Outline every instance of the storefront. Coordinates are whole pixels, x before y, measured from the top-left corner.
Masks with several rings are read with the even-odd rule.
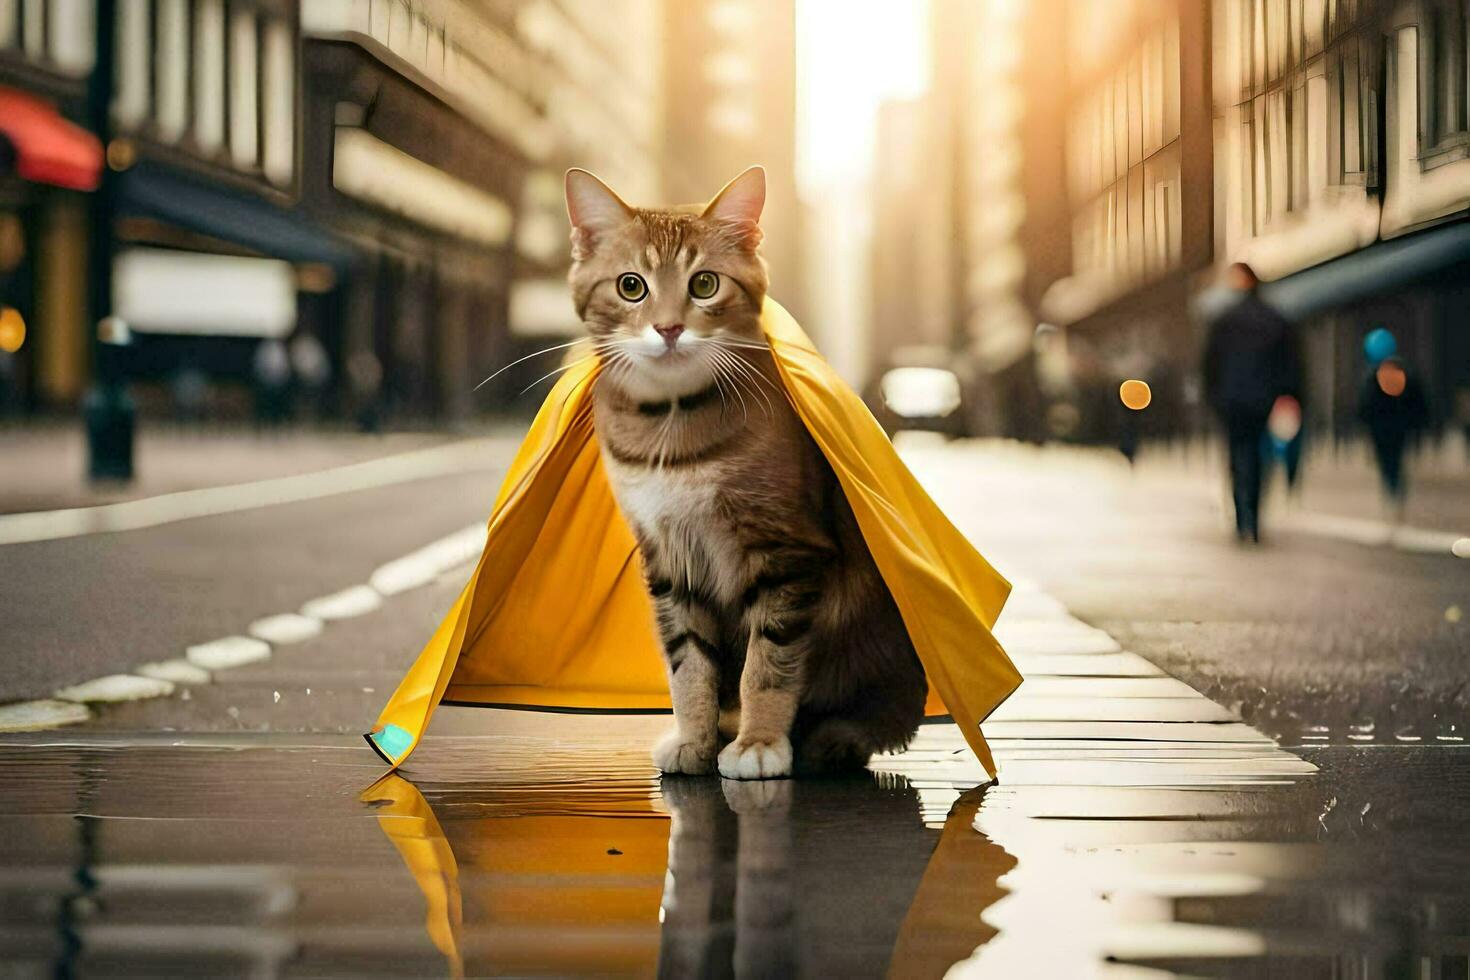
[[[97,187],[102,163],[101,146],[91,134],[65,117],[54,102],[30,92],[0,86],[0,418],[76,400],[84,384],[87,354],[80,297],[85,293],[86,195]]]
[[[384,418],[458,418],[505,405],[513,392],[499,387],[476,394],[473,388],[486,374],[513,357],[507,322],[513,258],[514,209],[527,168],[523,157],[451,108],[427,79],[409,80],[353,40],[307,39],[304,64],[306,93],[302,198],[302,213],[349,245],[352,257],[337,304],[320,309],[323,337],[336,365],[346,375],[353,410],[366,422]]]

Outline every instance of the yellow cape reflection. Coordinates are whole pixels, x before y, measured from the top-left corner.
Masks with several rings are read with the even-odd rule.
[[[378,805],[379,826],[396,848],[424,896],[427,904],[426,931],[435,945],[445,956],[455,977],[463,976],[460,936],[462,927],[462,900],[459,887],[458,869],[453,852],[431,808],[415,786],[395,774],[389,774],[372,785],[360,796],[361,802]]]
[[[363,793],[426,899],[426,932],[446,958],[450,975],[514,974],[670,976],[737,975],[873,975],[887,964],[890,977],[938,976],[992,936],[979,914],[1004,893],[996,880],[1016,862],[973,828],[984,790],[969,791],[955,804],[941,833],[924,826],[917,792],[900,778],[867,774],[849,779],[750,782],[681,778],[663,780],[661,797],[635,799],[582,785],[571,791],[450,784],[431,791],[432,804],[406,779],[390,773]]]
[[[576,797],[516,789],[479,789],[459,784],[435,796],[432,806],[412,782],[390,773],[361,794],[361,802],[374,804],[381,829],[393,843],[424,896],[427,908],[426,931],[448,962],[451,975],[461,977],[469,960],[472,975],[511,973],[645,975],[658,960],[660,906],[668,847],[669,819],[650,800],[578,790]]]

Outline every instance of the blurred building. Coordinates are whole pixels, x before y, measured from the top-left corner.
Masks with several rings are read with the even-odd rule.
[[[1153,392],[1151,408],[1137,421],[1154,433],[1189,424],[1192,366],[1198,347],[1190,306],[1199,272],[1212,258],[1212,127],[1209,92],[1210,41],[1208,7],[1198,0],[1090,0],[1069,5],[1065,40],[1069,76],[1056,114],[1036,119],[1044,143],[1063,148],[1070,264],[1054,263],[1052,282],[1034,281],[1033,301],[1041,319],[1060,328],[1074,413],[1061,413],[1054,421],[1075,420],[1075,431],[1055,433],[1111,440],[1122,417],[1116,388],[1130,377],[1149,382]]]
[[[1470,334],[1462,326],[1470,258],[1470,162],[1467,157],[1466,7],[1456,0],[1409,3],[1369,0],[1350,4],[1311,0],[1142,0],[1088,2],[1068,4],[1068,92],[1062,116],[1027,115],[1043,146],[1057,136],[1066,148],[1072,266],[1044,288],[1033,305],[1039,319],[1062,327],[1084,435],[1105,437],[1085,424],[1090,416],[1107,428],[1111,389],[1126,376],[1148,379],[1156,395],[1146,418],[1156,431],[1184,431],[1203,421],[1193,382],[1204,324],[1197,297],[1230,261],[1248,261],[1266,281],[1265,295],[1303,325],[1309,360],[1308,420],[1318,429],[1350,433],[1363,372],[1362,337],[1376,326],[1389,326],[1424,379],[1441,417],[1470,412]],[[1049,197],[1039,187],[1027,194],[1028,207]]]
[[[761,248],[770,268],[770,293],[797,316],[802,317],[801,224],[795,181],[796,71],[795,0],[669,0],[664,7],[661,51],[667,83],[663,88],[662,201],[684,203],[705,201],[750,164],[763,164],[767,174],[767,201],[761,222],[765,234]],[[629,38],[644,36],[626,31]]]
[[[970,430],[1028,437],[1044,435],[1099,440],[1115,438],[1121,421],[1116,386],[1127,377],[1149,381],[1154,402],[1137,422],[1155,435],[1191,431],[1205,421],[1195,378],[1211,282],[1229,261],[1249,261],[1268,282],[1264,294],[1304,325],[1310,368],[1308,418],[1316,428],[1348,433],[1363,372],[1362,337],[1376,325],[1393,329],[1443,421],[1470,419],[1470,336],[1462,315],[1470,295],[1470,72],[1466,5],[1456,0],[1332,2],[1328,0],[1039,0],[1026,4],[934,0],[932,49],[935,83],[919,104],[886,110],[880,131],[879,248],[873,271],[881,359],[891,364],[904,343],[949,344],[969,387]]]
[[[975,433],[1006,432],[1036,415],[1022,407],[1030,403],[1030,338],[1035,321],[1021,300],[1026,264],[1019,238],[1026,212],[1023,182],[1022,126],[1026,105],[1020,48],[1030,13],[1022,4],[961,0],[934,0],[929,15],[929,56],[933,82],[921,100],[889,104],[879,113],[878,158],[875,168],[875,266],[873,270],[873,324],[876,352],[870,361],[878,374],[891,367],[944,367],[957,375],[964,392],[960,428]],[[1015,399],[1003,395],[1019,379]]]
[[[1470,296],[1470,138],[1466,6],[1457,0],[1336,4],[1291,0],[1284,19],[1259,4],[1217,4],[1213,12],[1216,135],[1215,246],[1217,261],[1247,260],[1272,282],[1265,294],[1304,324],[1310,370],[1307,415],[1313,426],[1340,434],[1353,429],[1358,389],[1366,372],[1362,338],[1378,325],[1395,332],[1401,352],[1420,374],[1437,418],[1470,420],[1470,334],[1464,315]]]
[[[126,374],[145,412],[201,418],[250,412],[259,348],[262,343],[299,344],[299,297],[329,290],[346,265],[348,253],[335,238],[294,210],[301,190],[301,45],[296,3],[284,0],[132,0],[116,3],[115,66],[110,93],[112,128],[106,152],[113,212],[112,312],[131,328]]]
[[[86,129],[86,80],[93,63],[94,26],[90,18],[90,1],[49,0],[38,3],[0,3],[0,416],[31,410],[44,402],[77,398],[85,381],[87,352],[84,304],[87,196],[99,185],[103,154],[100,142]]]
[[[89,381],[91,314],[84,301],[98,268],[87,255],[89,193],[101,184],[110,206],[113,311],[133,328],[126,373],[146,412],[169,412],[187,398],[192,416],[245,413],[263,383],[285,389],[308,414],[354,415],[371,424],[387,418],[453,418],[510,404],[519,388],[555,365],[532,362],[472,399],[477,381],[508,361],[579,329],[564,290],[568,243],[560,174],[569,165],[589,166],[635,200],[657,200],[662,189],[664,107],[660,97],[664,4],[658,0],[617,0],[596,5],[548,0],[124,0],[27,0],[0,4],[0,244],[2,399],[19,389],[28,408],[73,406]],[[105,95],[112,108],[103,145],[85,129],[100,27],[114,32],[116,57]],[[609,25],[641,44],[609,43]]]
[[[1038,0],[1033,5],[991,0],[936,0],[931,4],[929,54],[933,82],[922,100],[887,106],[880,115],[875,176],[874,367],[944,366],[957,375],[964,391],[962,429],[973,434],[1003,434],[1039,439],[1042,415],[1034,346],[1037,317],[1033,282],[1037,271],[1055,266],[1057,221],[1066,222],[1056,203],[1067,200],[1056,153],[1060,138],[1034,125],[1044,113],[1057,113],[1058,93],[1065,91],[1066,67],[1054,58],[1058,24],[1066,21],[1068,0]]]
[[[383,406],[392,411],[462,417],[474,408],[510,406],[521,387],[557,366],[555,357],[527,363],[472,399],[475,384],[506,363],[580,329],[566,294],[567,234],[561,175],[569,164],[593,169],[636,200],[657,186],[658,60],[630,47],[605,43],[607,22],[637,37],[656,36],[658,5],[648,0],[624,0],[594,12],[582,5],[539,0],[520,2],[389,4],[364,2],[307,8],[308,68],[307,210],[353,245],[356,261],[340,308],[342,361],[360,389],[381,378]]]

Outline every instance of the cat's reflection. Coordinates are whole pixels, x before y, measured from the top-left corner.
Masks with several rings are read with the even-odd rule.
[[[444,956],[451,976],[523,973],[649,975],[671,977],[938,976],[990,937],[979,914],[1002,894],[997,880],[1015,861],[972,826],[984,790],[961,795],[941,830],[925,827],[917,790],[897,775],[866,773],[840,779],[741,782],[667,776],[658,797],[596,792],[585,786],[566,794],[458,784],[431,787],[426,796],[404,778],[390,774],[363,793],[426,902],[428,936]]]
[[[901,777],[866,773],[842,779],[749,782],[665,777],[661,789],[672,817],[658,972],[661,977],[919,976],[938,975],[988,937],[978,913],[1000,894],[994,879],[1014,862],[971,827],[981,793],[967,794],[954,809],[942,838],[953,857],[955,842],[964,841],[964,867],[933,868],[942,833],[924,826],[917,792]]]

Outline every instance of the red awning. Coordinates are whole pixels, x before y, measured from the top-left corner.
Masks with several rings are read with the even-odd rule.
[[[99,183],[103,159],[101,142],[92,133],[62,117],[53,106],[27,93],[0,86],[0,134],[14,146],[15,172],[25,180],[79,190],[94,191]]]

